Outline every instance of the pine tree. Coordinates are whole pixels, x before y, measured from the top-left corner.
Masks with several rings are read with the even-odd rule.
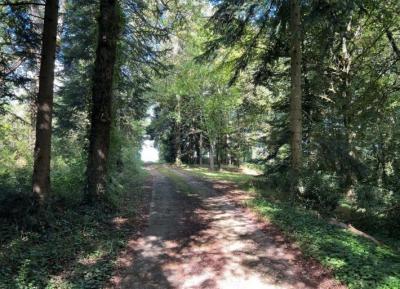
[[[51,147],[52,123],[53,102],[54,82],[55,59],[57,42],[58,8],[58,0],[47,0],[45,7],[45,16],[43,28],[41,62],[39,80],[39,91],[37,99],[36,135],[34,154],[34,167],[32,181],[32,188],[33,192],[38,198],[40,203],[43,205],[48,197],[50,190],[50,169]]]
[[[107,163],[110,145],[110,136],[112,121],[113,86],[117,47],[117,43],[120,32],[120,14],[118,0],[100,0],[100,15],[98,20],[99,30],[92,90],[91,126],[89,140],[89,152],[87,168],[87,201],[102,200],[106,191],[107,175]]]
[[[290,23],[291,41],[290,46],[291,68],[291,80],[290,103],[289,116],[290,120],[291,142],[290,140],[291,148],[291,159],[292,181],[292,194],[296,194],[302,163],[302,103],[301,68],[301,24],[300,5],[298,0],[290,0]]]

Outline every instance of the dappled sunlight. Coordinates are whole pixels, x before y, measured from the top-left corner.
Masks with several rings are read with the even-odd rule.
[[[333,226],[318,216],[300,209],[289,208],[284,205],[275,204],[259,198],[253,201],[250,205],[258,212],[280,226],[288,235],[294,238],[309,255],[320,260],[322,264],[331,269],[340,280],[347,283],[350,281],[357,288],[398,288],[388,286],[389,282],[397,282],[397,274],[400,263],[398,257],[389,247],[383,246],[378,246],[369,240],[353,234],[341,228]],[[370,276],[376,275],[372,282]]]
[[[116,228],[120,228],[125,225],[129,222],[129,219],[125,217],[117,216],[118,217],[114,217],[111,222],[112,222],[112,223]]]
[[[318,264],[306,261],[297,247],[288,242],[281,233],[269,224],[258,221],[257,216],[237,204],[240,191],[223,182],[208,184],[202,182],[170,167],[164,167],[158,171],[152,171],[155,182],[152,208],[148,228],[140,238],[128,245],[132,253],[125,255],[132,257],[123,259],[118,263],[125,267],[125,276],[112,279],[113,288],[192,289],[284,289],[317,288],[342,288]]]
[[[102,149],[98,149],[97,152],[98,156],[102,159],[104,160],[105,159],[105,155]],[[100,166],[99,167],[100,169]]]

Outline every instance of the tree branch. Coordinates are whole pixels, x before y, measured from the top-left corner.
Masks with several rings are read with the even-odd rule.
[[[385,29],[387,30],[385,32],[388,39],[392,47],[392,48],[396,55],[397,55],[398,59],[400,59],[400,50],[396,43],[392,33],[389,29]]]

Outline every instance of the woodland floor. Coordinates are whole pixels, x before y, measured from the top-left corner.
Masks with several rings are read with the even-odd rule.
[[[231,183],[223,181],[206,181],[178,169],[167,166],[151,166],[147,167],[153,178],[153,192],[147,227],[140,236],[130,241],[118,260],[118,269],[111,281],[110,288],[155,289],[196,289],[246,289],[299,288],[345,288],[334,280],[331,274],[316,261],[305,257],[296,246],[285,238],[277,227],[260,219],[248,209],[240,204],[247,195]]]

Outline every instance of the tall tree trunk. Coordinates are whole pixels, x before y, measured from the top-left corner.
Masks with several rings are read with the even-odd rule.
[[[354,186],[357,180],[357,177],[354,171],[353,165],[356,158],[356,152],[354,149],[354,139],[351,125],[353,116],[351,109],[353,102],[353,96],[351,88],[351,74],[352,62],[351,53],[347,46],[347,39],[345,35],[342,39],[342,50],[341,73],[342,90],[343,102],[341,110],[343,114],[344,138],[345,148],[343,153],[347,155],[346,161],[344,162],[345,184],[345,192],[347,197],[351,199],[355,197],[354,192]],[[347,24],[346,34],[350,34],[351,30],[351,21]]]
[[[180,104],[181,100],[180,95],[176,95],[177,103],[176,109],[177,109],[176,131],[175,137],[176,153],[175,163],[178,167],[179,166],[182,164],[182,160],[181,139],[181,117]]]
[[[215,153],[216,151],[216,158],[217,166],[217,170],[220,170],[221,168],[221,143],[219,135],[217,138]]]
[[[45,203],[50,191],[50,171],[51,149],[52,123],[53,98],[55,61],[57,34],[58,14],[58,0],[47,0],[45,6],[45,14],[42,38],[42,44],[41,61],[39,79],[39,90],[37,100],[36,129],[36,135],[34,153],[34,163],[32,181],[32,190],[34,194],[38,199],[41,206]]]
[[[195,135],[194,140],[195,143],[194,144],[196,157],[194,161],[196,161],[193,163],[197,164],[200,164],[201,154],[200,146],[200,142],[201,132],[200,133]]]
[[[180,166],[182,163],[182,157],[181,140],[181,133],[180,124],[178,123],[176,124],[175,139],[175,144],[176,152],[175,161],[175,165]]]
[[[87,201],[103,200],[106,189],[107,169],[107,164],[110,142],[110,135],[112,120],[112,89],[114,77],[114,69],[116,58],[117,41],[119,36],[120,28],[119,8],[117,0],[100,0],[100,15],[98,19],[99,31],[93,80],[92,95],[91,126],[89,141],[89,152],[87,170]]]
[[[210,170],[214,170],[215,169],[214,166],[214,158],[215,146],[215,142],[211,140],[210,139],[210,143],[209,160]]]
[[[200,132],[199,137],[199,162],[198,162],[201,167],[203,164],[203,136],[202,132]]]
[[[298,190],[298,185],[301,167],[302,165],[302,108],[301,73],[301,60],[302,56],[301,49],[301,26],[300,5],[299,0],[290,0],[290,19],[291,41],[290,47],[291,65],[291,82],[290,105],[290,109],[289,113],[290,117],[291,145],[291,160],[292,182],[292,193],[296,193]]]

